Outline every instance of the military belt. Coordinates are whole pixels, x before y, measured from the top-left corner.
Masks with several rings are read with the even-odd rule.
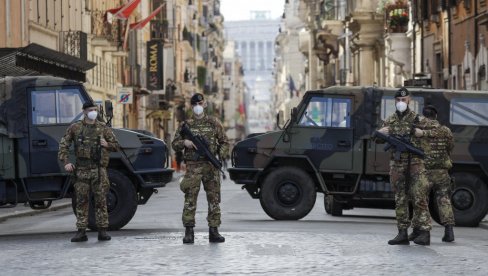
[[[206,160],[199,161],[189,160],[185,160],[185,162],[187,165],[191,165],[204,164],[210,162]]]
[[[77,159],[76,162],[76,167],[81,168],[91,169],[98,168],[100,165],[100,163],[91,159],[86,159],[82,158],[84,159]]]

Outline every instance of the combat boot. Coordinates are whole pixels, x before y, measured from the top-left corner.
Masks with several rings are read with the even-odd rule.
[[[407,229],[399,229],[397,236],[393,239],[388,241],[388,244],[391,245],[409,245],[408,234]]]
[[[79,228],[75,236],[71,239],[71,242],[84,242],[88,240],[85,229]]]
[[[430,245],[430,232],[428,231],[423,230],[419,230],[419,235],[412,241],[416,244],[423,245]]]
[[[219,234],[218,229],[217,227],[210,227],[209,230],[209,242],[214,243],[220,243],[225,242],[225,238]]]
[[[453,225],[445,225],[445,233],[442,239],[443,242],[450,242],[454,241]]]
[[[414,239],[418,237],[419,233],[419,229],[417,228],[413,228],[413,230],[411,234],[409,234],[408,239],[409,241],[413,241]]]
[[[194,231],[193,227],[187,226],[185,230],[185,235],[183,239],[183,243],[186,244],[193,244],[194,242]]]
[[[111,236],[107,234],[106,229],[104,228],[100,228],[98,232],[98,240],[101,241],[107,241],[111,240]]]

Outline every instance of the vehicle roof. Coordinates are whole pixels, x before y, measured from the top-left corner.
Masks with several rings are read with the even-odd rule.
[[[80,85],[81,83],[77,81],[62,78],[50,76],[14,76],[16,77],[10,76],[0,77],[0,83],[7,82],[14,82],[18,85],[22,85],[32,83],[38,86],[48,86],[69,85]]]

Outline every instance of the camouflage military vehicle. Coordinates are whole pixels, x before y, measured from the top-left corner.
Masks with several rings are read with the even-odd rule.
[[[27,77],[8,77],[0,78],[0,206],[8,207],[27,202],[35,209],[49,207],[53,200],[72,197],[74,191],[68,174],[64,172],[63,165],[57,159],[58,143],[70,124],[82,118],[82,104],[91,99],[81,83],[63,79],[45,76]],[[167,168],[167,147],[163,141],[143,134],[124,129],[112,129],[121,146],[121,150],[111,154],[108,170],[111,186],[107,201],[109,214],[109,228],[113,230],[121,228],[131,220],[139,204],[145,204],[158,187],[162,187],[172,179],[173,170]],[[94,212],[90,210],[89,225],[92,229],[96,227]],[[106,103],[106,116],[111,117],[111,102]]]
[[[236,144],[232,153],[232,167],[228,171],[232,180],[246,189],[253,198],[259,199],[264,210],[270,217],[280,220],[293,220],[305,217],[314,206],[317,191],[325,194],[324,206],[327,212],[333,215],[342,215],[342,210],[358,207],[394,208],[394,196],[389,181],[389,167],[390,153],[384,151],[384,144],[377,144],[371,140],[372,133],[394,110],[394,89],[367,87],[331,87],[324,90],[307,92],[298,106],[292,110],[290,119],[281,130],[251,137]],[[455,186],[452,192],[452,201],[457,225],[476,226],[486,214],[488,209],[488,96],[487,92],[471,91],[455,91],[409,88],[413,95],[410,107],[420,114],[424,105],[433,104],[439,109],[438,120],[452,130],[456,142],[452,155],[454,165],[451,172],[455,179]],[[434,200],[430,200],[432,210],[436,210]],[[432,212],[434,219],[438,220],[437,212]]]

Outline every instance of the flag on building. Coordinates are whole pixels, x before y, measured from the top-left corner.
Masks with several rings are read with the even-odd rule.
[[[107,10],[105,14],[105,18],[107,21],[111,23],[113,17],[123,20],[127,20],[132,13],[136,8],[141,1],[142,0],[132,0],[119,7]]]
[[[154,17],[159,13],[165,4],[162,4],[147,17],[144,19],[135,23],[130,24],[130,29],[141,29]]]

